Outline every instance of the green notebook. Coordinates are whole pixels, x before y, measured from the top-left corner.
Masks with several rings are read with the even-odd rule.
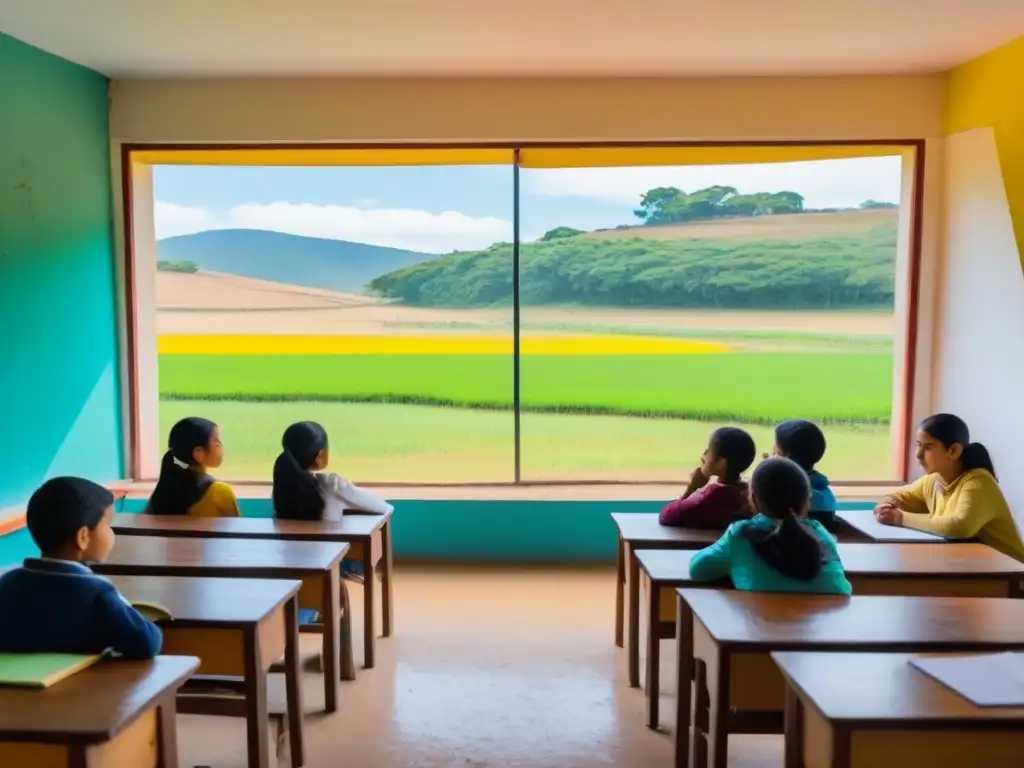
[[[27,654],[0,653],[0,686],[10,686],[43,689],[47,688],[93,665],[105,657],[108,653],[91,655],[47,653]]]

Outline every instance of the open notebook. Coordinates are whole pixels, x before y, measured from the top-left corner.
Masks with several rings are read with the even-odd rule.
[[[979,707],[997,707],[1024,708],[1024,652],[1002,652],[976,655],[923,657],[911,659],[909,664]]]
[[[12,686],[30,688],[45,689],[95,664],[110,654],[87,655],[47,653],[31,654],[6,654],[0,654],[0,686]]]
[[[131,604],[143,617],[150,621],[155,622],[172,619],[173,617],[169,610],[160,604],[146,601],[132,601]]]

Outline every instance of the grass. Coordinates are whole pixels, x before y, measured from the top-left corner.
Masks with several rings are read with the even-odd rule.
[[[360,482],[507,482],[513,479],[513,417],[507,412],[401,405],[301,402],[273,402],[187,401],[160,402],[161,433],[166,435],[174,421],[187,416],[202,415],[220,423],[227,459],[218,474],[226,478],[268,478],[286,425],[306,418],[322,422],[331,437],[331,468]],[[681,483],[697,461],[716,423],[635,417],[524,413],[522,419],[523,480],[677,480]],[[827,426],[829,450],[820,468],[827,474],[846,479],[876,479],[889,476],[889,428],[881,425]],[[773,443],[771,427],[748,427],[760,451],[770,451]]]
[[[881,353],[744,352],[739,354],[554,356],[524,356],[521,361],[521,391],[523,411],[662,417],[706,421],[735,421],[770,424],[786,418],[801,417],[827,422],[885,423],[891,412],[892,354]],[[435,405],[490,410],[511,410],[513,399],[512,357],[500,355],[160,355],[160,395],[165,400],[240,400],[254,402],[304,401]]]

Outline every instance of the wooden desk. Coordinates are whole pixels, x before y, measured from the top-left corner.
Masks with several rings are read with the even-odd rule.
[[[163,634],[163,653],[199,657],[198,675],[232,679],[217,679],[217,688],[230,688],[239,695],[231,697],[203,695],[212,687],[198,678],[186,683],[178,699],[178,711],[185,713],[245,717],[247,722],[248,764],[254,768],[265,768],[271,764],[268,747],[267,675],[272,665],[284,654],[286,691],[292,766],[301,766],[304,762],[303,715],[299,650],[297,595],[302,585],[301,581],[211,578],[184,579],[143,576],[110,576],[110,580],[128,600],[153,602],[167,608],[174,619],[158,622]]]
[[[988,768],[1019,768],[1024,747],[1024,709],[978,707],[907,664],[913,654],[837,654],[784,652],[771,654],[787,683],[785,719],[785,768],[902,768],[906,766],[984,766]]]
[[[640,608],[638,568],[635,556],[636,550],[699,550],[717,541],[724,531],[718,530],[680,528],[663,526],[658,523],[658,515],[653,513],[614,513],[610,515],[618,528],[615,641],[617,646],[623,647],[623,625],[628,603],[627,635],[626,652],[629,684],[633,687],[639,687],[639,620]],[[836,535],[840,541],[869,541],[865,536],[841,522]],[[628,602],[626,595],[628,585]]]
[[[844,543],[838,545],[846,573],[856,595],[889,595],[955,597],[1021,597],[1020,581],[1024,576],[1024,564],[981,544],[919,544],[912,546],[897,544],[863,544]],[[660,640],[676,637],[676,589],[688,587],[715,587],[731,589],[733,585],[727,580],[710,584],[693,580],[688,567],[696,552],[653,550],[640,550],[636,555],[647,591],[646,682],[648,726],[657,729],[659,713]]]
[[[199,660],[191,657],[162,656],[146,662],[108,660],[82,671],[46,690],[0,689],[0,765],[12,767],[53,768],[175,768],[179,767],[175,714],[175,695],[178,688],[199,667]]]
[[[339,679],[354,680],[355,674],[351,642],[351,613],[347,590],[340,578],[340,562],[348,548],[348,544],[256,539],[243,541],[226,539],[170,538],[151,536],[128,536],[119,539],[106,562],[91,566],[95,572],[108,575],[264,579],[297,579],[303,583],[298,595],[300,607],[318,610],[324,618],[323,656],[326,712],[337,711]]]
[[[727,768],[728,733],[781,733],[785,684],[769,653],[783,650],[829,651],[833,652],[988,651],[1024,649],[1024,600],[997,598],[958,598],[875,596],[850,597],[760,593],[707,589],[678,589],[677,648],[678,696],[675,741],[675,766]],[[691,697],[685,694],[692,679],[694,685],[693,734],[690,738]]]
[[[877,521],[872,510],[849,510],[837,512],[837,517],[849,526],[864,535],[871,541],[879,543],[947,543],[949,540],[937,535],[908,528],[885,525]]]
[[[721,535],[721,531],[679,528],[660,526],[657,513],[612,513],[611,517],[618,530],[617,559],[615,644],[623,648],[625,627],[627,662],[629,684],[633,687],[639,687],[639,572],[635,553],[637,549],[686,550],[699,550],[716,541]],[[628,593],[628,617],[625,609],[627,589]]]
[[[382,635],[388,638],[394,631],[393,595],[393,562],[391,528],[391,515],[372,515],[346,512],[340,521],[298,521],[267,518],[205,518],[182,516],[161,516],[141,514],[116,514],[113,526],[116,533],[123,536],[142,535],[176,537],[262,539],[276,539],[292,541],[320,541],[348,543],[350,548],[345,557],[362,563],[364,573],[364,664],[367,669],[375,666],[376,633],[375,622],[375,567],[378,561],[382,562],[381,574],[382,604]]]

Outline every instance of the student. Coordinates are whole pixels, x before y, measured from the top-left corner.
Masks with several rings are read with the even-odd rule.
[[[305,520],[340,520],[346,508],[374,514],[390,514],[393,510],[392,505],[334,473],[323,472],[329,462],[329,449],[327,433],[319,423],[308,421],[291,424],[281,437],[283,450],[274,464],[272,498],[275,518]],[[363,577],[361,563],[343,560],[343,575],[358,582]]]
[[[751,517],[746,484],[741,479],[741,475],[754,461],[756,449],[753,439],[745,430],[732,427],[724,427],[714,431],[702,456],[700,465],[691,473],[689,483],[682,496],[664,507],[659,516],[660,525],[668,526],[723,529],[736,520]],[[710,482],[716,476],[719,482]]]
[[[917,457],[926,473],[924,477],[886,497],[875,509],[875,517],[884,524],[912,528],[952,539],[975,539],[1024,563],[1024,542],[996,478],[993,464],[985,446],[971,441],[967,424],[955,415],[942,413],[928,417],[919,426],[917,434]]]
[[[836,510],[836,498],[829,484],[829,479],[813,467],[822,460],[826,450],[826,440],[820,428],[812,422],[804,420],[788,420],[778,425],[775,430],[774,455],[791,459],[807,473],[810,483],[812,494],[808,517],[821,523],[827,528],[831,528],[834,522]]]
[[[285,430],[282,440],[283,451],[276,460],[273,472],[273,505],[275,517],[300,520],[340,520],[344,511],[350,509],[376,514],[387,514],[393,511],[392,505],[334,473],[323,472],[329,461],[328,435],[320,424],[310,421],[294,423]]]
[[[169,433],[169,448],[162,460],[160,476],[147,506],[146,513],[161,515],[187,515],[199,517],[237,517],[241,514],[231,485],[215,480],[207,471],[220,467],[224,457],[224,448],[221,442],[219,428],[214,422],[198,417],[189,417],[177,422]]]
[[[729,577],[737,589],[772,592],[797,592],[848,595],[853,591],[843,569],[834,537],[817,521],[805,519],[812,493],[805,470],[791,460],[775,456],[765,460],[755,469],[751,481],[751,503],[759,513],[750,520],[734,523],[716,543],[698,552],[690,562],[690,574],[697,581],[712,581]]]
[[[42,556],[25,560],[23,565],[0,576],[0,653],[52,653],[97,654],[109,649],[128,659],[151,659],[159,653],[162,641],[161,631],[130,606],[109,581],[91,572],[86,562],[104,562],[115,541],[112,525],[114,497],[107,489],[87,480],[74,477],[57,477],[46,482],[30,498],[27,508],[27,527]]]

